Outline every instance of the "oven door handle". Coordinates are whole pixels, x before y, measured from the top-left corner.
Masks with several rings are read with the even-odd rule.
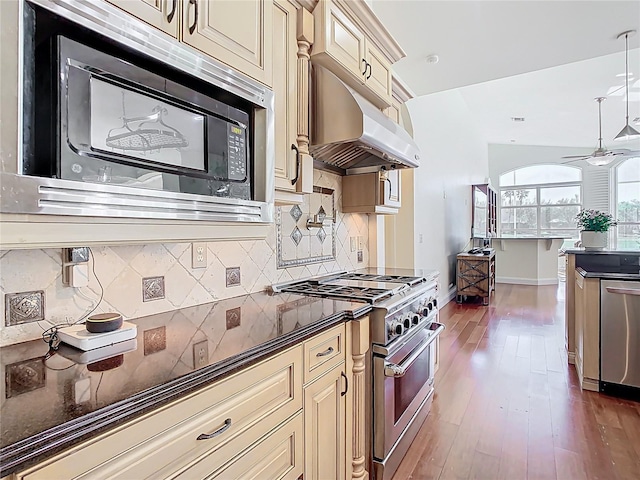
[[[396,364],[388,362],[385,362],[384,367],[384,375],[387,377],[394,377],[396,378],[403,377],[414,362],[424,351],[427,348],[434,342],[437,337],[444,329],[444,325],[440,325],[429,338],[428,340],[419,347],[401,364]]]

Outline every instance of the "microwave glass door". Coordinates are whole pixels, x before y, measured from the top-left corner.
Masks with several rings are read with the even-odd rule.
[[[164,165],[170,165],[202,171],[206,171],[205,142],[205,116],[176,106],[148,95],[92,77],[90,81],[90,142],[92,150],[132,157]]]

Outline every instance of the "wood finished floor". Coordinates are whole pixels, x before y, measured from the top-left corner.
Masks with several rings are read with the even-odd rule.
[[[490,306],[449,303],[442,309],[440,319],[447,327],[441,338],[440,366],[436,378],[436,391],[431,411],[395,475],[393,480],[416,479],[483,479],[634,480],[640,480],[640,404],[580,390],[574,367],[568,364],[564,346],[564,285],[536,287],[499,284]]]

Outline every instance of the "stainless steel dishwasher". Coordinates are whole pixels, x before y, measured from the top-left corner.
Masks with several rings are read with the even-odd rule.
[[[601,280],[601,295],[600,328],[601,333],[600,360],[601,377],[600,382],[600,391],[640,398],[640,281]]]

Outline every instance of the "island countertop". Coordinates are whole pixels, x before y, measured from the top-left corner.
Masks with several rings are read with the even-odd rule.
[[[63,345],[53,352],[41,339],[0,348],[0,361],[6,380],[2,397],[1,422],[0,476],[4,476],[32,464],[138,415],[158,407],[290,347],[339,323],[365,315],[372,308],[367,304],[289,294],[257,293],[126,321],[137,325],[137,338],[109,347],[112,356],[102,359],[96,350],[85,352]]]

